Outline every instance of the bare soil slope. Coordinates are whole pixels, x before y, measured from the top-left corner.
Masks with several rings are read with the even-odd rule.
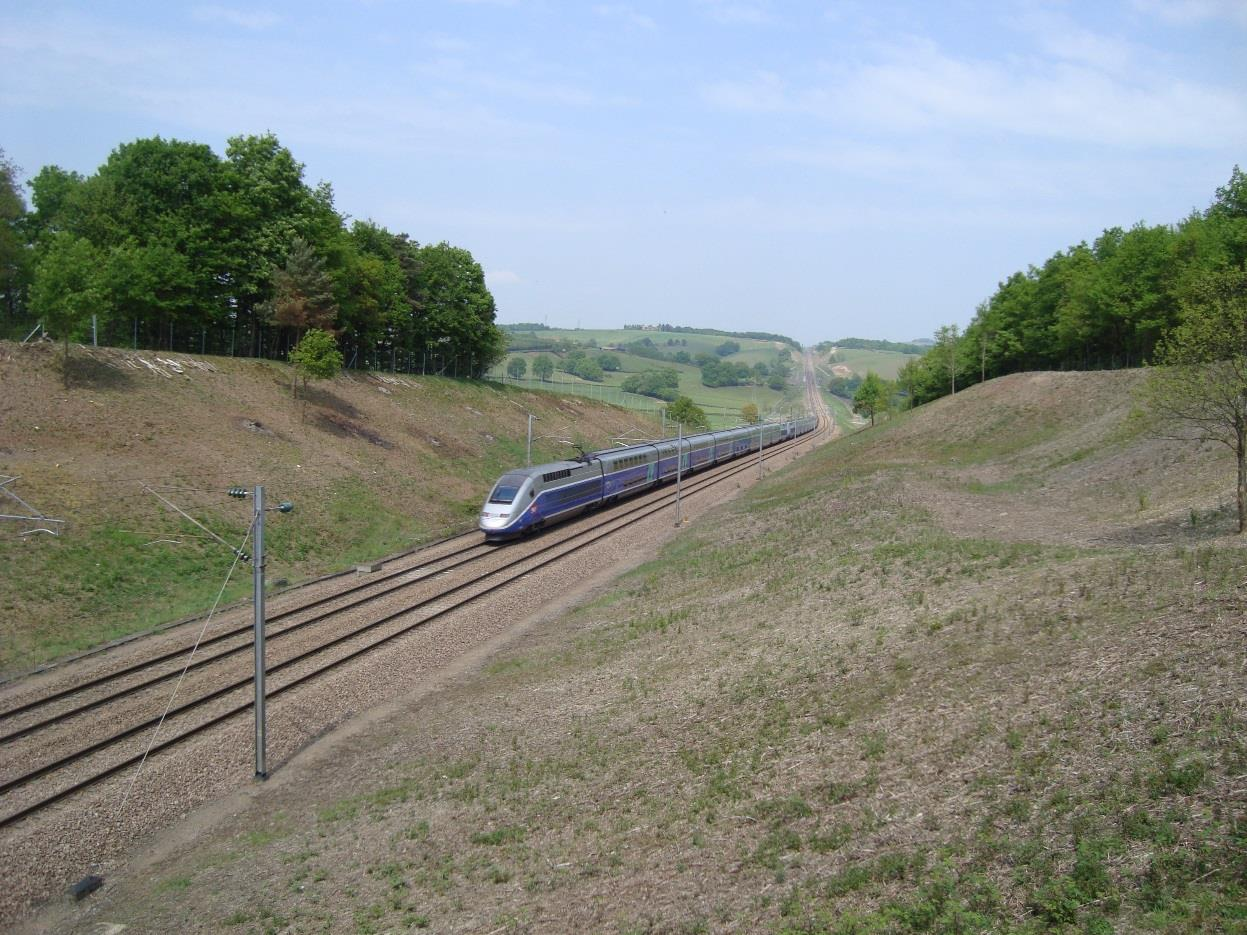
[[[265,485],[269,501],[293,500],[297,512],[269,521],[270,579],[298,580],[469,527],[489,484],[504,470],[524,463],[528,411],[536,415],[534,460],[561,458],[571,450],[551,436],[602,447],[621,434],[657,431],[621,409],[488,384],[427,377],[349,373],[292,396],[289,367],[264,361],[73,348],[67,388],[62,379],[59,346],[0,343],[0,475],[20,477],[9,489],[47,516],[68,521],[63,537],[18,533],[41,524],[0,523],[0,628],[0,675],[186,614],[208,608],[235,556],[173,510],[183,509],[232,545],[240,545],[250,518],[250,504],[229,500],[224,493],[230,485]],[[21,505],[3,497],[1,513],[22,513]],[[244,568],[229,596],[247,592]]]
[[[1243,662],[1247,581],[1242,544],[1222,508],[1234,477],[1220,452],[1186,450],[1142,436],[1129,419],[1132,374],[1030,374],[988,384],[818,450],[680,535],[661,555],[575,611],[539,622],[481,667],[396,707],[364,728],[327,737],[267,786],[146,849],[84,905],[51,905],[29,929],[90,932],[103,923],[133,931],[574,932],[1243,931],[1247,924],[1247,675]]]

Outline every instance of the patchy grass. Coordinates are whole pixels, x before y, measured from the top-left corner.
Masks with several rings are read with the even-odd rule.
[[[1112,510],[1069,527],[1069,509],[1087,506],[1085,466],[1107,463],[1085,436],[1085,412],[999,441],[998,454],[955,469],[947,459],[948,410],[915,413],[826,448],[765,482],[709,523],[684,531],[656,558],[583,607],[541,628],[470,677],[327,756],[334,769],[312,770],[277,793],[286,833],[243,861],[222,859],[234,845],[224,830],[163,869],[170,879],[188,880],[177,902],[214,926],[262,925],[255,907],[265,906],[292,929],[389,930],[848,933],[852,932],[1247,931],[1246,680],[1241,663],[1247,600],[1242,544],[1231,536],[1140,545],[1124,537]],[[174,919],[153,884],[132,883],[113,906],[157,930]],[[1183,471],[1152,510],[1184,512],[1199,472]],[[1029,445],[1044,448],[1036,481],[1001,490]],[[999,517],[1002,497],[1011,515],[970,527],[963,515]],[[1061,464],[1060,448],[1094,450]]]
[[[266,526],[270,579],[296,581],[402,550],[472,525],[486,491],[500,473],[524,462],[528,411],[548,426],[542,435],[563,434],[589,446],[609,446],[619,434],[656,431],[654,420],[607,406],[481,382],[351,372],[308,391],[307,402],[290,399],[287,369],[269,362],[206,357],[179,380],[161,378],[118,349],[84,349],[82,360],[96,376],[62,389],[55,357],[45,348],[0,343],[0,381],[5,387],[5,436],[0,451],[0,474],[20,477],[12,490],[46,515],[67,521],[63,536],[17,536],[23,527],[5,523],[0,536],[0,677],[210,608],[235,556],[159,499],[157,493],[233,546],[241,545],[250,520],[250,504],[227,499],[228,486],[264,484],[270,501],[291,500],[295,513],[271,516]],[[236,600],[249,593],[249,565],[238,568],[224,599]],[[537,460],[565,457],[568,448],[550,439],[537,439],[533,454]]]

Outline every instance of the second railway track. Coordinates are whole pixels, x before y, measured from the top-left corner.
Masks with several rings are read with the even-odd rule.
[[[315,680],[427,624],[666,509],[676,496],[668,485],[554,529],[521,545],[489,546],[472,536],[455,537],[435,549],[443,554],[412,553],[394,560],[381,574],[338,591],[299,601],[296,596],[274,609],[267,622],[285,624],[270,632],[269,699]],[[100,664],[93,675],[75,677],[72,684],[46,687],[34,697],[18,697],[0,712],[0,748],[5,766],[0,771],[0,828],[13,825],[141,761],[169,694],[166,688],[181,676],[189,646],[184,644],[118,665]],[[170,708],[164,727],[165,738],[150,747],[153,755],[251,711],[250,625],[233,624],[200,643],[211,651],[188,668],[187,700]],[[684,484],[684,497],[756,469],[757,458],[747,458],[697,473]],[[828,428],[825,417],[814,434],[768,450],[767,461],[822,435]],[[396,609],[368,613],[370,607],[400,600]],[[113,727],[83,742],[102,722]]]

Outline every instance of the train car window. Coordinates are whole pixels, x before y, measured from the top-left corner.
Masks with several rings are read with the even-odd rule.
[[[489,498],[489,503],[497,503],[508,504],[513,502],[520,488],[527,479],[527,475],[519,474],[508,474],[500,478]]]

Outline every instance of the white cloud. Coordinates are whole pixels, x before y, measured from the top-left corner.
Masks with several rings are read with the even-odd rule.
[[[1240,90],[1190,81],[1142,65],[1137,69],[1125,69],[1129,56],[1119,54],[1114,63],[1124,69],[1121,74],[1083,62],[1095,44],[1092,37],[1076,35],[1061,59],[1031,57],[996,61],[954,58],[927,40],[916,39],[877,48],[873,60],[863,64],[840,66],[804,85],[770,72],[761,72],[742,80],[721,81],[703,87],[703,98],[716,108],[758,113],[803,114],[831,122],[849,121],[853,126],[899,133],[963,131],[1134,147],[1166,146],[1208,149],[1247,143],[1247,97]]]
[[[1068,17],[1052,11],[1033,9],[1017,20],[1017,27],[1032,37],[1041,51],[1058,60],[1077,63],[1113,73],[1124,73],[1145,57],[1146,53],[1120,37],[1102,35],[1081,27]]]
[[[254,31],[266,30],[281,22],[281,18],[274,13],[255,10],[243,10],[212,5],[194,7],[192,14],[197,21],[210,23],[217,22]]]

